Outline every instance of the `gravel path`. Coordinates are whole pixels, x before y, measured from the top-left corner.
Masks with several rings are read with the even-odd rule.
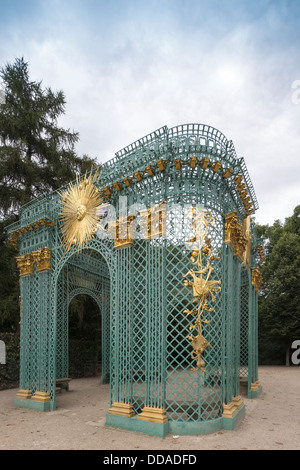
[[[14,406],[13,401],[17,389],[0,391],[0,450],[149,450],[191,451],[196,450],[247,450],[300,450],[300,367],[290,367],[260,366],[259,371],[259,380],[263,387],[263,391],[259,398],[255,399],[244,398],[247,414],[234,431],[220,431],[211,435],[188,436],[177,437],[170,435],[164,438],[155,437],[105,426],[105,418],[109,402],[109,385],[99,385],[99,378],[76,379],[70,382],[70,392],[64,391],[57,396],[57,410],[50,412],[40,412]]]

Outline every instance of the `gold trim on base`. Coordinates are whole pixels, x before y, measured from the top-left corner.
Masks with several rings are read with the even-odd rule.
[[[17,392],[16,397],[16,398],[21,399],[31,399],[32,395],[32,391],[28,389],[21,389]]]
[[[109,408],[108,413],[109,414],[119,415],[120,416],[131,417],[135,416],[135,413],[133,409],[133,405],[132,404],[119,402],[114,402],[111,408]]]
[[[251,384],[250,390],[253,391],[257,391],[261,386],[260,382],[259,381],[258,379],[257,381],[256,381],[252,383]]]
[[[242,398],[239,394],[238,396],[234,396],[232,399],[232,401],[238,410],[239,409],[244,405],[244,403]]]
[[[223,406],[223,412],[222,417],[227,418],[233,418],[237,412],[238,410],[236,406],[235,405],[234,401],[231,402],[227,404],[224,403]]]
[[[162,408],[144,406],[141,413],[138,415],[138,419],[140,419],[146,421],[161,423],[166,423],[168,420],[165,410]]]
[[[31,400],[39,402],[43,402],[43,403],[51,401],[51,399],[49,393],[50,392],[40,391],[36,391],[34,395],[31,398]]]

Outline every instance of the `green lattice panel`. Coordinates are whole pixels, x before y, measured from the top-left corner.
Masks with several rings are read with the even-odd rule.
[[[221,411],[221,383],[222,379],[221,362],[222,297],[218,296],[213,305],[215,312],[207,312],[206,319],[210,322],[205,330],[204,335],[212,347],[205,350],[204,358],[206,372],[192,370],[195,365],[191,358],[192,347],[188,338],[190,321],[183,312],[186,308],[191,306],[193,298],[190,289],[184,288],[182,275],[191,268],[190,253],[186,248],[185,243],[190,236],[186,232],[186,238],[182,238],[183,228],[182,214],[175,214],[175,219],[170,225],[176,227],[173,233],[171,228],[167,249],[167,310],[168,314],[167,321],[167,367],[166,408],[170,419],[180,421],[190,420],[195,421],[209,420],[218,417]],[[216,222],[218,227],[209,234],[216,251],[222,247],[223,225],[219,217]],[[215,263],[213,279],[222,279],[222,261],[221,256],[219,261]]]
[[[147,364],[147,344],[146,340],[147,336],[147,283],[145,266],[147,258],[147,240],[136,240],[134,245],[133,268],[133,295],[134,301],[132,307],[132,339],[133,343],[132,354],[132,361],[133,367],[132,371],[133,385],[133,392],[132,403],[136,412],[140,411],[142,406],[146,400],[146,389],[145,385]]]
[[[241,330],[240,356],[240,377],[248,377],[248,345],[249,337],[248,339],[249,331],[249,282],[248,275],[245,269],[243,269],[241,279],[241,310],[240,314]]]

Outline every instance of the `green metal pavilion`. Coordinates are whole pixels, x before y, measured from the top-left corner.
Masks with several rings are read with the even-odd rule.
[[[233,429],[245,413],[245,406],[240,390],[241,379],[247,383],[249,397],[257,397],[262,389],[258,379],[257,311],[258,295],[261,281],[260,266],[263,261],[263,251],[255,232],[253,215],[258,208],[256,196],[243,158],[237,157],[233,143],[215,128],[201,124],[187,124],[169,128],[165,126],[145,136],[116,153],[111,160],[57,191],[34,200],[22,207],[19,220],[7,228],[12,243],[18,251],[17,260],[20,276],[21,333],[20,356],[20,389],[14,400],[16,405],[49,412],[56,408],[56,384],[59,379],[68,379],[68,309],[71,299],[80,294],[89,295],[95,300],[101,312],[102,349],[101,383],[110,383],[110,401],[107,405],[106,425],[113,426],[160,436],[168,434],[204,434],[223,429]]]

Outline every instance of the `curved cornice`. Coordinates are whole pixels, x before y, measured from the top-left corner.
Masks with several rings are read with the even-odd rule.
[[[113,158],[102,165],[101,183],[105,188],[104,196],[108,199],[121,190],[165,171],[171,167],[177,171],[181,171],[184,166],[195,169],[195,177],[197,177],[197,171],[205,171],[209,178],[214,182],[226,181],[227,187],[233,197],[239,213],[242,217],[253,213],[258,209],[258,205],[254,189],[243,158],[238,158],[232,141],[227,139],[224,134],[217,129],[205,124],[182,124],[169,129],[165,125],[118,151]],[[22,207],[19,221],[6,229],[10,234],[19,227],[27,227],[38,219],[51,224],[56,218],[59,208],[59,193],[64,189],[63,188],[46,196],[35,199]]]

